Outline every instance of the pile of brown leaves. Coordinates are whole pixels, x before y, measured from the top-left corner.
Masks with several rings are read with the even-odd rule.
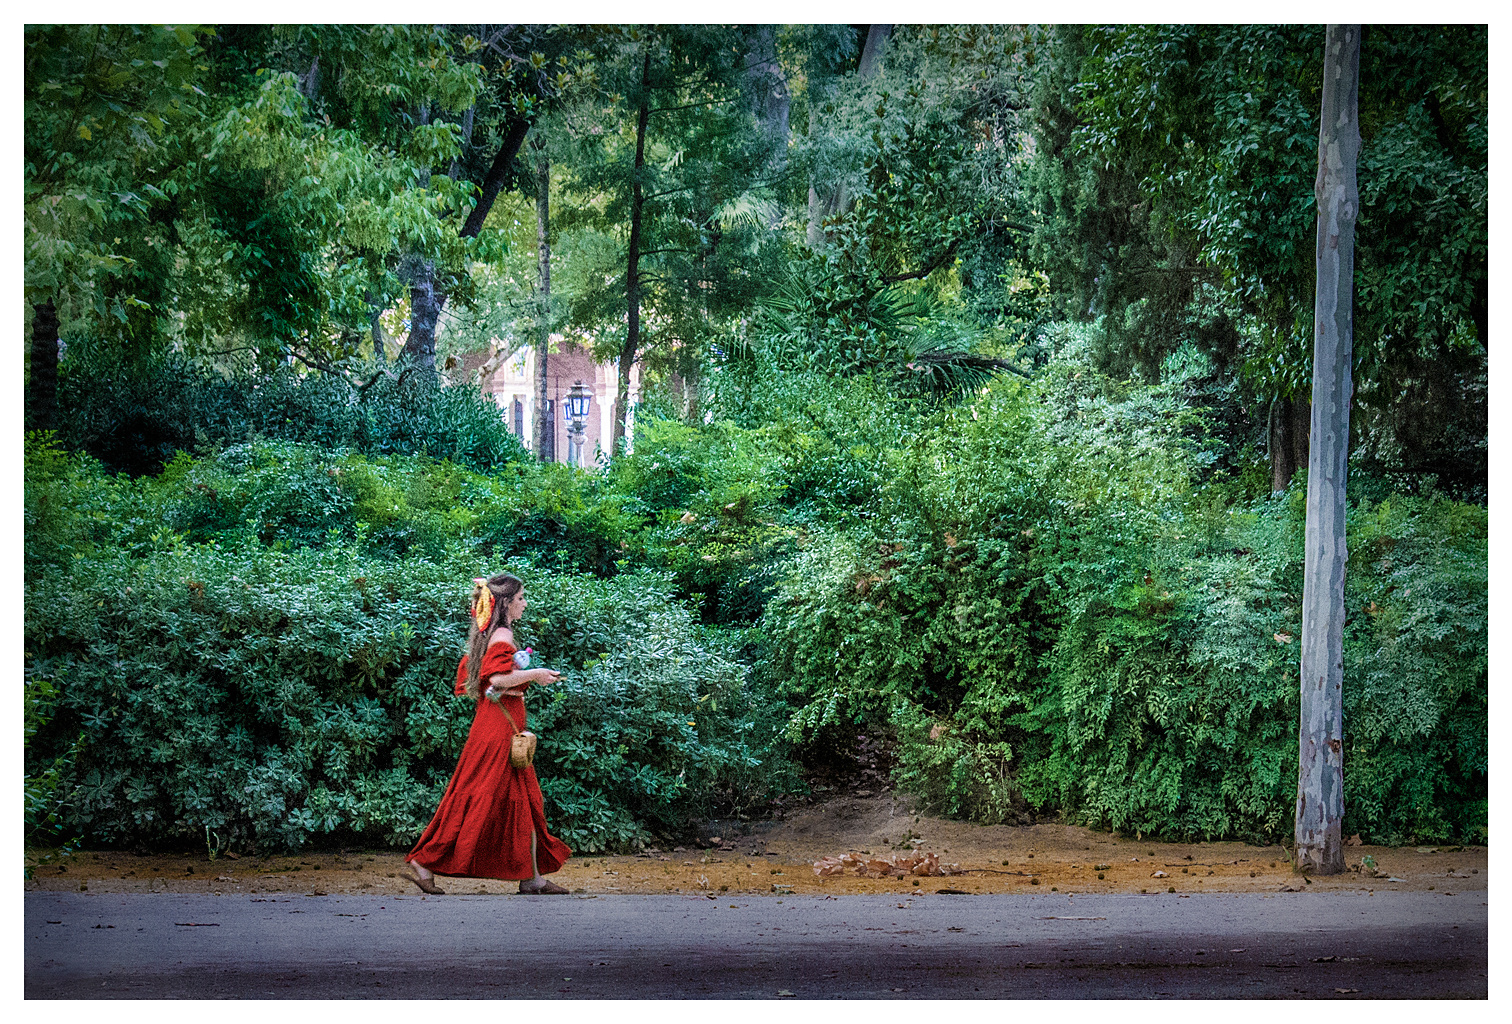
[[[858,875],[870,878],[919,876],[944,876],[962,872],[959,864],[941,864],[936,853],[915,853],[896,854],[884,859],[864,854],[847,853],[836,856],[827,856],[813,863],[814,873],[820,877],[843,874],[848,868]]]

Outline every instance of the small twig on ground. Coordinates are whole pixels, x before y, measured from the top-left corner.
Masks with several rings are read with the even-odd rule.
[[[968,873],[973,871],[1008,875],[1030,876],[1039,872],[1010,871],[986,868],[971,868],[967,869],[960,869],[959,873]]]

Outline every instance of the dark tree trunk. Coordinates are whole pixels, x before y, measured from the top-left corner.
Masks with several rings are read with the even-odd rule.
[[[777,174],[786,168],[791,97],[783,71],[777,59],[776,40],[776,25],[754,25],[748,32],[747,40],[749,48],[746,58],[752,96],[753,112],[770,153],[767,165],[769,172]]]
[[[365,292],[364,300],[370,311],[370,332],[374,358],[380,365],[386,361],[385,343],[381,317],[384,310],[372,291]]]
[[[320,81],[319,62],[317,56],[312,62],[306,74],[297,78],[297,89],[309,100],[314,100],[318,94]]]
[[[433,261],[421,261],[411,286],[411,329],[403,353],[424,375],[434,378],[435,336],[438,319],[445,306],[448,296],[436,286]],[[461,237],[476,237],[502,188],[508,169],[518,152],[528,128],[528,122],[517,118],[511,121],[504,140],[480,189],[479,199],[460,232]]]
[[[550,320],[550,288],[549,195],[550,173],[549,159],[543,145],[538,145],[536,166],[537,188],[538,254],[538,296],[540,304],[535,366],[536,415],[534,419],[532,444],[539,460],[545,462],[554,461],[554,451],[548,450],[548,442],[553,440],[551,433],[552,420],[548,400],[548,363],[551,325]]]
[[[844,182],[811,182],[809,190],[806,240],[811,249],[820,249],[826,244],[827,239],[823,221],[835,216],[849,205],[849,198]],[[880,67],[884,49],[891,32],[892,25],[868,25],[856,76],[860,79],[870,78]]]
[[[1342,634],[1345,620],[1346,498],[1349,410],[1351,394],[1353,253],[1355,225],[1359,202],[1356,168],[1361,141],[1358,124],[1360,25],[1329,25],[1326,32],[1318,171],[1315,187],[1318,206],[1316,254],[1315,342],[1306,517],[1300,679],[1299,773],[1296,804],[1294,869],[1331,875],[1343,871]]]
[[[644,199],[642,183],[645,144],[650,110],[650,80],[649,76],[651,57],[648,49],[644,59],[639,109],[637,117],[636,144],[632,182],[631,221],[627,258],[627,330],[626,339],[618,360],[618,380],[616,406],[611,441],[611,458],[619,455],[624,446],[629,398],[629,380],[640,343],[640,286],[639,267]]]
[[[1277,400],[1272,412],[1270,439],[1270,447],[1273,491],[1283,491],[1288,487],[1296,471],[1307,465],[1309,449],[1310,413],[1311,405],[1306,397],[1299,395],[1293,398]]]
[[[480,188],[478,200],[460,233],[461,237],[476,237],[504,184],[508,170],[519,151],[529,127],[528,121],[516,118],[508,122],[504,139]]]
[[[410,290],[410,330],[402,355],[425,376],[435,378],[436,327],[447,296],[436,288],[434,262],[429,260],[419,261]]]
[[[57,391],[59,323],[54,302],[50,297],[46,302],[34,305],[33,331],[30,352],[30,370],[26,398],[28,428],[34,430],[55,429],[57,420]]]

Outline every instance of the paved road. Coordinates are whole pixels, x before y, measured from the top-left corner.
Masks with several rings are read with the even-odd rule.
[[[518,897],[239,896],[30,892],[25,895],[25,994],[27,998],[530,998],[536,999],[799,998],[1487,998],[1488,914],[1485,893],[1344,893],[1161,895],[923,895],[904,902],[887,896],[720,898],[681,896]]]

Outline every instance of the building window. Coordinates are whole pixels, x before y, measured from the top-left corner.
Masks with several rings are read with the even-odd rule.
[[[514,431],[519,438],[524,439],[524,410],[523,405],[519,398],[515,398],[513,404]]]

